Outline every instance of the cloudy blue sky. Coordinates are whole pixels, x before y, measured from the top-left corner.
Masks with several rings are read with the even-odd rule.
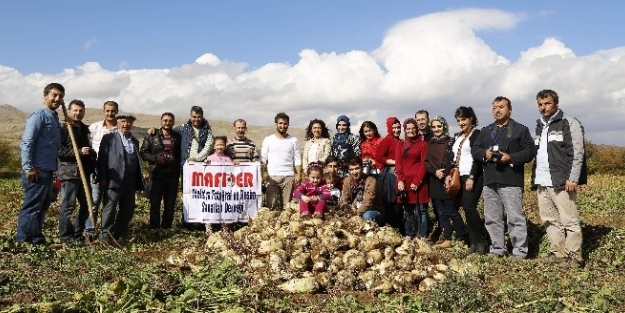
[[[210,119],[229,120],[244,118],[256,125],[270,125],[276,112],[285,110],[292,118],[291,125],[304,127],[311,118],[320,117],[332,124],[338,114],[348,114],[355,126],[368,119],[380,124],[389,114],[404,119],[420,108],[452,120],[454,110],[460,105],[474,106],[483,126],[491,121],[490,104],[494,96],[505,95],[513,100],[513,118],[533,128],[537,114],[534,97],[537,91],[547,88],[556,90],[561,96],[561,108],[568,114],[578,117],[586,127],[587,137],[594,142],[625,145],[625,36],[622,32],[625,4],[611,1],[609,5],[562,1],[373,1],[366,0],[274,1],[26,1],[0,1],[0,103],[8,103],[28,112],[40,105],[42,87],[53,80],[67,87],[67,98],[81,98],[91,107],[98,107],[108,99],[119,101],[124,111],[161,113],[168,110],[186,118],[190,105],[202,105]]]

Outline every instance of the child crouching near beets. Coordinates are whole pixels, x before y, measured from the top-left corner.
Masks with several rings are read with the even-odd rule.
[[[327,205],[327,201],[330,197],[330,191],[323,179],[323,164],[319,162],[311,162],[307,167],[307,177],[295,190],[293,196],[300,199],[300,217],[309,217],[312,211],[313,213],[312,218],[323,218]]]
[[[234,164],[229,156],[225,154],[225,150],[227,141],[227,136],[216,136],[213,141],[214,145],[214,152],[205,159],[203,163],[210,164],[217,164],[230,165]],[[205,226],[207,235],[212,235],[212,227],[211,223],[206,223]],[[224,228],[228,229],[227,228],[224,223]]]

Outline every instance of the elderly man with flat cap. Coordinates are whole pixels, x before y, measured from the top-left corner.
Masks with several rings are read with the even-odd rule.
[[[118,131],[105,135],[101,141],[98,160],[98,168],[100,188],[104,191],[105,203],[102,216],[102,231],[99,239],[105,244],[109,244],[114,240],[110,237],[122,240],[127,239],[129,225],[135,211],[135,192],[143,189],[143,184],[141,170],[141,160],[139,156],[139,142],[130,132],[136,118],[128,114],[120,114],[116,116]]]

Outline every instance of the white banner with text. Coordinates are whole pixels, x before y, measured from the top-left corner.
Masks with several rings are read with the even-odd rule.
[[[202,163],[186,162],[183,168],[183,211],[186,223],[223,223],[248,222],[248,218],[255,218],[262,198],[261,188],[262,180],[259,162],[242,163],[238,165],[223,165],[215,164],[207,165]]]

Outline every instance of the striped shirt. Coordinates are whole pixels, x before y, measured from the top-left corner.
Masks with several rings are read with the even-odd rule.
[[[258,155],[257,151],[256,146],[253,141],[247,138],[239,139],[234,138],[229,140],[228,141],[226,147],[226,153],[233,161],[238,160],[244,162],[251,162],[258,161]]]

